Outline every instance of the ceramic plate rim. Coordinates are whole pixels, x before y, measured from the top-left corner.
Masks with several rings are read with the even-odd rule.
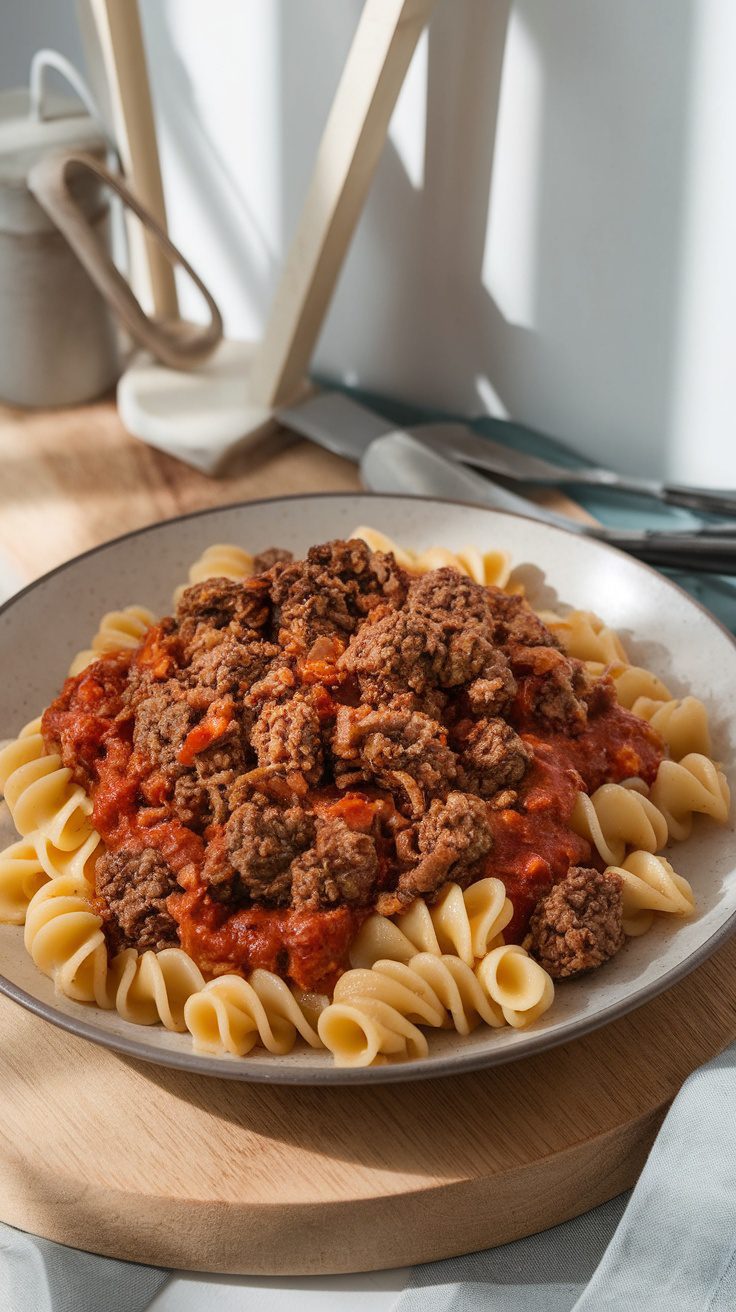
[[[108,1031],[80,1017],[65,1014],[0,974],[0,993],[56,1027],[129,1058],[212,1078],[281,1085],[371,1085],[450,1077],[505,1064],[538,1055],[578,1039],[638,1010],[704,964],[736,932],[736,908],[697,949],[641,989],[634,998],[628,997],[567,1024],[563,1033],[528,1032],[522,1046],[500,1050],[489,1044],[487,1050],[424,1058],[420,1061],[365,1068],[347,1068],[325,1065],[324,1069],[307,1071],[284,1063],[283,1069],[259,1067],[257,1062],[158,1049]],[[126,532],[83,551],[35,579],[0,605],[0,618],[40,585],[104,550],[162,528],[195,519],[256,506],[331,499],[413,501],[471,509],[515,520],[527,520],[538,525],[540,521],[505,510],[497,510],[472,501],[423,495],[410,497],[403,493],[373,493],[357,490],[299,493],[229,502],[173,516]],[[659,584],[674,591],[726,637],[736,656],[736,637],[711,611],[668,576],[605,542],[594,539],[595,546],[655,576]],[[545,530],[581,541],[576,532],[545,523]]]

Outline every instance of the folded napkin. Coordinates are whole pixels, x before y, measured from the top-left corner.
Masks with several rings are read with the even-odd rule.
[[[628,1203],[626,1194],[567,1224],[494,1250],[418,1267],[393,1312],[587,1312],[734,1312],[736,1300],[736,1045],[689,1078],[669,1113],[645,1169]],[[5,1312],[144,1312],[168,1278],[168,1272],[82,1253],[0,1224],[0,1308]],[[634,527],[662,527],[699,522],[689,511],[662,506],[652,500],[571,487],[569,493],[605,524]],[[667,572],[732,629],[736,631],[736,579]],[[473,429],[564,465],[579,460],[563,444],[510,423],[499,429],[498,420],[478,419]],[[433,414],[370,395],[355,395],[393,423],[406,425],[458,416]],[[299,1311],[301,1297],[291,1281],[292,1293],[284,1297],[284,1306]]]
[[[394,1312],[733,1312],[736,1302],[736,1044],[689,1077],[669,1112],[639,1180],[624,1209],[625,1195],[575,1220],[504,1247],[416,1268],[408,1287],[395,1304]]]
[[[101,1257],[69,1248],[0,1224],[0,1307],[6,1312],[143,1312],[168,1279],[168,1272],[157,1269]]]

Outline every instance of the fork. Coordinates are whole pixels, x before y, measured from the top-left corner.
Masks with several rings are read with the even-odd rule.
[[[429,447],[452,460],[491,472],[519,483],[543,486],[583,485],[645,495],[667,504],[707,513],[726,515],[736,515],[736,491],[731,491],[666,483],[617,473],[603,467],[579,465],[562,467],[542,458],[510,447],[487,436],[478,436],[463,423],[441,423],[413,425],[410,431]],[[513,429],[531,436],[533,431],[504,420],[493,421],[506,430]]]
[[[736,573],[736,535],[720,532],[718,524],[678,531],[616,529],[572,520],[493,483],[474,470],[449,460],[406,432],[395,432],[373,441],[364,452],[360,465],[363,485],[373,492],[397,492],[481,503],[496,509],[511,511],[617,547],[649,563],[672,568],[725,574]]]

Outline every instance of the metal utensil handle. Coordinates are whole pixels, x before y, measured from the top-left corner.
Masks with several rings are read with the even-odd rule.
[[[651,564],[688,571],[724,574],[736,574],[736,538],[728,537],[719,538],[699,536],[685,532],[675,533],[620,533],[610,531],[590,534],[611,545],[615,546]]]
[[[118,176],[112,173],[93,157],[83,152],[63,152],[43,158],[29,173],[28,187],[67,240],[99,290],[136,341],[169,367],[185,370],[199,365],[211,355],[222,338],[223,326],[220,312],[213,298],[199,276],[159,225]],[[69,188],[70,175],[81,170],[89,171],[115,192],[149,232],[171,265],[179,264],[187,273],[204,298],[210,312],[210,322],[203,327],[179,321],[167,323],[151,319],[144,311],[129,285],[110,257],[101,247],[93,230]]]
[[[690,487],[685,485],[665,484],[662,489],[662,498],[666,503],[698,511],[716,514],[736,516],[736,491]]]

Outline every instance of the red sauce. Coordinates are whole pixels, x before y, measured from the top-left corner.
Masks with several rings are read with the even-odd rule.
[[[200,878],[207,844],[224,844],[223,828],[212,826],[203,838],[171,815],[169,781],[133,748],[131,722],[126,719],[122,697],[131,663],[149,668],[157,678],[169,678],[176,667],[176,641],[160,627],[153,627],[136,653],[107,656],[64,685],[61,695],[43,715],[43,734],[93,792],[93,821],[110,850],[157,848],[172,867],[184,892],[173,894],[168,905],[178,924],[181,944],[207,974],[269,968],[304,989],[330,991],[347,962],[349,946],[367,912],[343,906],[318,912],[259,907],[230,908],[213,900]],[[537,900],[574,865],[592,862],[590,845],[571,830],[570,820],[578,791],[636,775],[651,783],[664,753],[662,741],[649,724],[616,705],[593,717],[576,738],[553,732],[521,732],[534,754],[514,809],[488,810],[495,845],[483,864],[483,873],[502,879],[515,909],[512,921],[505,933],[508,941],[521,941]],[[332,785],[307,791],[303,780],[304,803],[322,816],[342,819],[350,829],[374,835],[379,864],[379,888],[392,888],[396,877],[395,835],[408,824],[386,791],[367,785],[345,793]],[[327,639],[299,663],[298,679],[313,686],[321,720],[332,719],[338,702],[355,702],[357,691],[334,668],[343,644]],[[234,713],[231,701],[215,701],[185,740],[179,758],[185,766],[226,732]],[[287,801],[294,797],[290,782],[281,778],[278,782]],[[519,702],[517,709],[521,728],[532,725]],[[294,680],[290,671],[273,671],[273,680]]]
[[[514,908],[514,916],[504,934],[508,941],[519,942],[523,937],[536,901],[558,880],[564,877],[571,865],[589,863],[590,845],[570,828],[569,820],[583,782],[576,770],[566,764],[549,744],[531,735],[522,735],[535,754],[521,789],[518,808],[488,812],[495,843],[484,864],[484,874],[502,879]]]
[[[587,791],[592,792],[606,782],[618,782],[625,778],[640,777],[649,785],[653,782],[664,755],[664,745],[660,736],[649,723],[620,706],[612,706],[589,721],[582,733],[572,738],[560,733],[544,733],[544,740],[552,746],[559,759],[566,761],[577,770],[585,781]]]
[[[223,699],[212,702],[203,719],[188,734],[178,755],[179,762],[185,766],[193,765],[195,756],[210,746],[226,733],[233,719],[234,709],[231,701]]]
[[[58,747],[64,763],[74,769],[77,777],[94,776],[96,764],[108,735],[114,731],[114,720],[122,708],[122,694],[126,685],[130,661],[129,655],[118,653],[103,658],[89,666],[78,676],[66,680],[60,695],[42,715],[42,733],[49,746]]]
[[[200,887],[183,894],[171,896],[168,906],[179,925],[182,946],[207,974],[221,974],[228,970],[248,972],[256,968],[262,968],[290,978],[298,987],[308,991],[330,992],[347,963],[348,948],[367,912],[356,912],[347,907],[318,912],[249,907],[228,915],[228,909],[214,902],[204,888]]]

